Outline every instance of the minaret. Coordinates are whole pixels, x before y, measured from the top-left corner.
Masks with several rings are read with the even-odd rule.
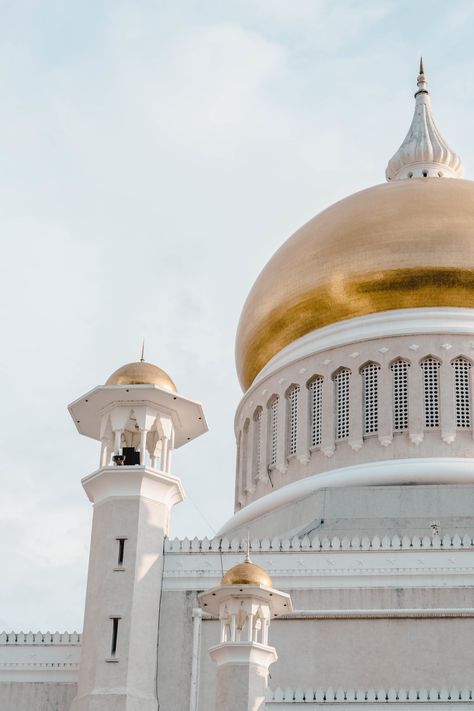
[[[460,158],[448,145],[441,135],[436,125],[432,114],[430,98],[422,59],[420,59],[419,74],[417,80],[417,90],[415,94],[415,112],[408,133],[400,147],[387,164],[386,175],[387,181],[421,177],[439,177],[458,178],[463,177],[463,166]]]
[[[170,473],[171,452],[208,430],[201,405],[178,394],[171,378],[161,369],[144,361],[142,356],[142,360],[122,367],[109,378],[105,386],[97,387],[70,405],[69,410],[80,433],[101,442],[100,467],[82,480],[83,487],[94,506],[81,659],[77,696],[70,707],[74,711],[157,711],[157,645],[164,537],[168,534],[170,511],[173,505],[183,500],[184,493],[180,480]]]
[[[218,617],[220,621],[220,643],[209,650],[210,655],[217,665],[216,703],[214,711],[263,711],[265,704],[265,694],[268,682],[268,673],[270,665],[277,660],[276,650],[268,644],[268,632],[271,618],[284,614],[292,610],[290,595],[273,589],[270,576],[260,567],[251,562],[247,551],[246,561],[233,567],[223,576],[220,586],[200,594],[200,600],[204,610]]]

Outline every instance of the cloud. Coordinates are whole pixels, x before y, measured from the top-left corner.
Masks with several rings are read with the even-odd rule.
[[[432,58],[435,113],[446,135],[469,165],[472,92],[463,91],[460,67],[469,65],[469,44],[455,48],[458,36],[445,38],[447,8],[426,14],[411,3],[249,1],[199,4],[129,2],[33,3],[20,1],[10,7],[0,27],[0,158],[0,226],[2,243],[0,316],[5,340],[1,355],[4,447],[0,473],[7,504],[0,525],[4,557],[8,557],[8,586],[2,588],[0,604],[8,627],[81,627],[91,510],[79,482],[98,462],[98,444],[78,436],[65,405],[108,377],[118,366],[137,357],[145,335],[147,357],[170,372],[183,395],[202,400],[212,431],[176,453],[173,470],[181,476],[190,498],[173,512],[172,533],[183,536],[210,535],[232,512],[235,457],[233,417],[240,395],[233,364],[233,342],[240,309],[254,279],[272,253],[300,225],[337,198],[383,179],[384,165],[405,135],[411,116],[418,46],[423,43]],[[438,49],[452,43],[452,61]]]

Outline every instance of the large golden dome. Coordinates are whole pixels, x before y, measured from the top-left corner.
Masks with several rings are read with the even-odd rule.
[[[143,361],[128,363],[117,370],[106,380],[106,385],[140,385],[151,384],[174,393],[177,392],[176,386],[172,380],[164,370],[150,363]]]
[[[236,343],[237,368],[242,387],[246,390],[269,360],[287,345],[313,330],[341,320],[392,309],[441,306],[474,307],[474,181],[432,177],[395,180],[354,194],[333,205],[312,219],[283,244],[259,275],[245,303],[239,324]]]

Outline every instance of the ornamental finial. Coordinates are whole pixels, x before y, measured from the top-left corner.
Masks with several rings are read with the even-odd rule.
[[[386,173],[387,181],[419,177],[440,177],[459,178],[463,176],[463,166],[460,158],[447,144],[437,128],[432,115],[430,96],[424,71],[423,58],[420,56],[419,73],[417,80],[417,90],[415,94],[415,110],[412,122],[407,135],[398,150],[390,160],[387,166]]]

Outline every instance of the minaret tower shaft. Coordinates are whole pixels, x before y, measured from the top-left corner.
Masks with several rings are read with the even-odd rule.
[[[101,441],[100,468],[82,480],[83,487],[94,506],[81,659],[77,696],[72,705],[73,711],[157,711],[157,646],[164,538],[168,533],[171,507],[185,498],[180,479],[170,473],[171,451],[208,430],[201,405],[177,394],[174,384],[164,371],[141,360],[123,367],[111,376],[105,386],[99,386],[70,405],[69,410],[80,433]]]

